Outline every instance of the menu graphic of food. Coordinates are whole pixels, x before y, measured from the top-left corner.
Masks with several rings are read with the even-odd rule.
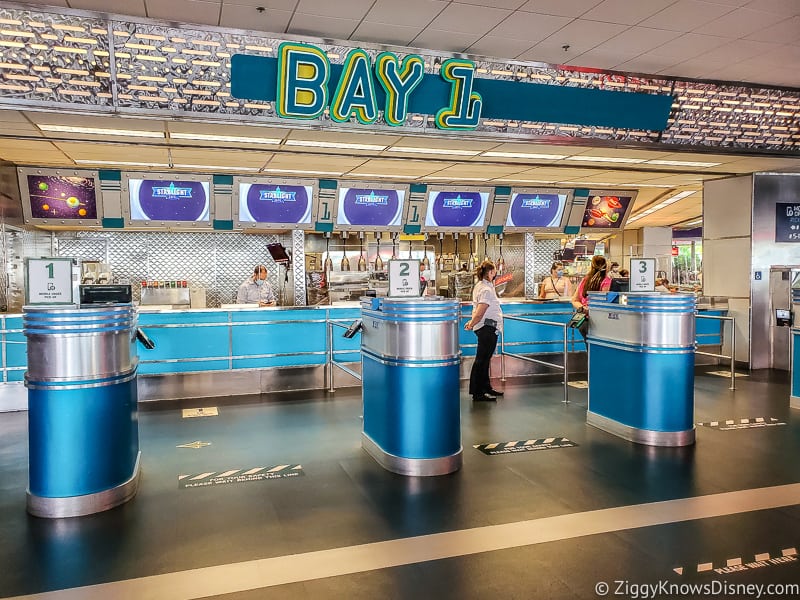
[[[49,175],[27,175],[32,218],[55,219],[97,219],[97,211],[95,182],[94,178],[74,177],[65,177]]]
[[[588,200],[581,227],[602,229],[619,228],[627,211],[631,201],[632,197],[618,196],[591,196]]]

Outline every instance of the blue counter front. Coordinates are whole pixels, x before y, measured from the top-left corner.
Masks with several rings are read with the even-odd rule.
[[[793,327],[791,331],[791,336],[792,340],[791,345],[792,350],[791,365],[791,381],[790,404],[791,408],[800,409],[800,327]]]

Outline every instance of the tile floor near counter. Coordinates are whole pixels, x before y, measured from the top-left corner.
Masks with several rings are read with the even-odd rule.
[[[56,520],[35,519],[24,512],[27,477],[27,413],[0,413],[0,596],[60,599],[187,599],[211,597],[232,599],[375,598],[597,598],[606,582],[609,597],[655,597],[644,585],[658,586],[659,598],[726,597],[785,597],[799,597],[800,574],[800,411],[789,409],[789,379],[782,373],[765,372],[739,379],[733,393],[726,378],[698,373],[696,380],[696,423],[763,418],[755,427],[732,429],[698,425],[696,445],[685,448],[653,448],[632,444],[586,425],[586,390],[570,388],[571,404],[563,405],[561,385],[507,382],[505,397],[496,403],[474,403],[462,392],[463,469],[451,475],[428,478],[403,477],[383,470],[360,448],[361,406],[359,390],[341,390],[328,397],[238,398],[144,405],[139,413],[143,472],[139,494],[128,504],[90,517]],[[578,446],[486,456],[472,445],[564,437]],[[185,487],[191,476],[261,469],[292,476],[202,487]],[[219,416],[183,419],[180,408],[218,405]],[[178,447],[195,441],[211,443],[197,448]]]

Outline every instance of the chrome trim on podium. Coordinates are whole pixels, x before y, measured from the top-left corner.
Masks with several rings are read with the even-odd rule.
[[[362,448],[386,470],[406,476],[433,476],[449,474],[460,469],[463,461],[463,446],[456,453],[448,456],[430,459],[419,459],[403,458],[386,452],[379,447],[367,434],[362,431]]]
[[[597,428],[632,442],[652,446],[673,447],[690,445],[695,443],[695,429],[672,432],[668,432],[640,429],[632,427],[590,411],[587,411],[587,423]]]
[[[138,490],[140,475],[141,452],[138,452],[133,473],[130,479],[114,488],[91,494],[67,497],[43,497],[34,495],[26,491],[27,498],[26,503],[28,512],[34,516],[46,518],[59,518],[83,516],[108,510],[126,502],[135,496]]]

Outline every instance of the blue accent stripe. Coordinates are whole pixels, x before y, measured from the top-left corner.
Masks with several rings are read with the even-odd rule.
[[[666,128],[673,101],[672,95],[636,93],[511,81],[475,78],[474,91],[480,94],[483,100],[482,118],[527,121],[661,131]],[[236,98],[274,102],[277,94],[277,58],[252,55],[236,54],[231,58],[231,95]],[[427,74],[409,99],[409,113],[435,115],[440,109],[449,105],[451,85],[439,75]],[[333,97],[342,72],[343,65],[332,64],[328,83],[329,97]],[[377,106],[385,106],[385,92],[380,85],[375,85],[375,93]]]
[[[383,356],[374,352],[362,348],[362,356],[371,358],[387,363],[391,366],[424,367],[425,365],[438,366],[450,366],[454,364],[460,364],[460,356],[437,359],[408,359]]]
[[[615,340],[609,340],[599,337],[592,336],[591,331],[589,332],[589,345],[598,344],[610,348],[626,351],[630,351],[643,353],[672,354],[680,354],[694,350],[694,344],[683,346],[647,346],[639,344],[634,344],[622,342]]]

